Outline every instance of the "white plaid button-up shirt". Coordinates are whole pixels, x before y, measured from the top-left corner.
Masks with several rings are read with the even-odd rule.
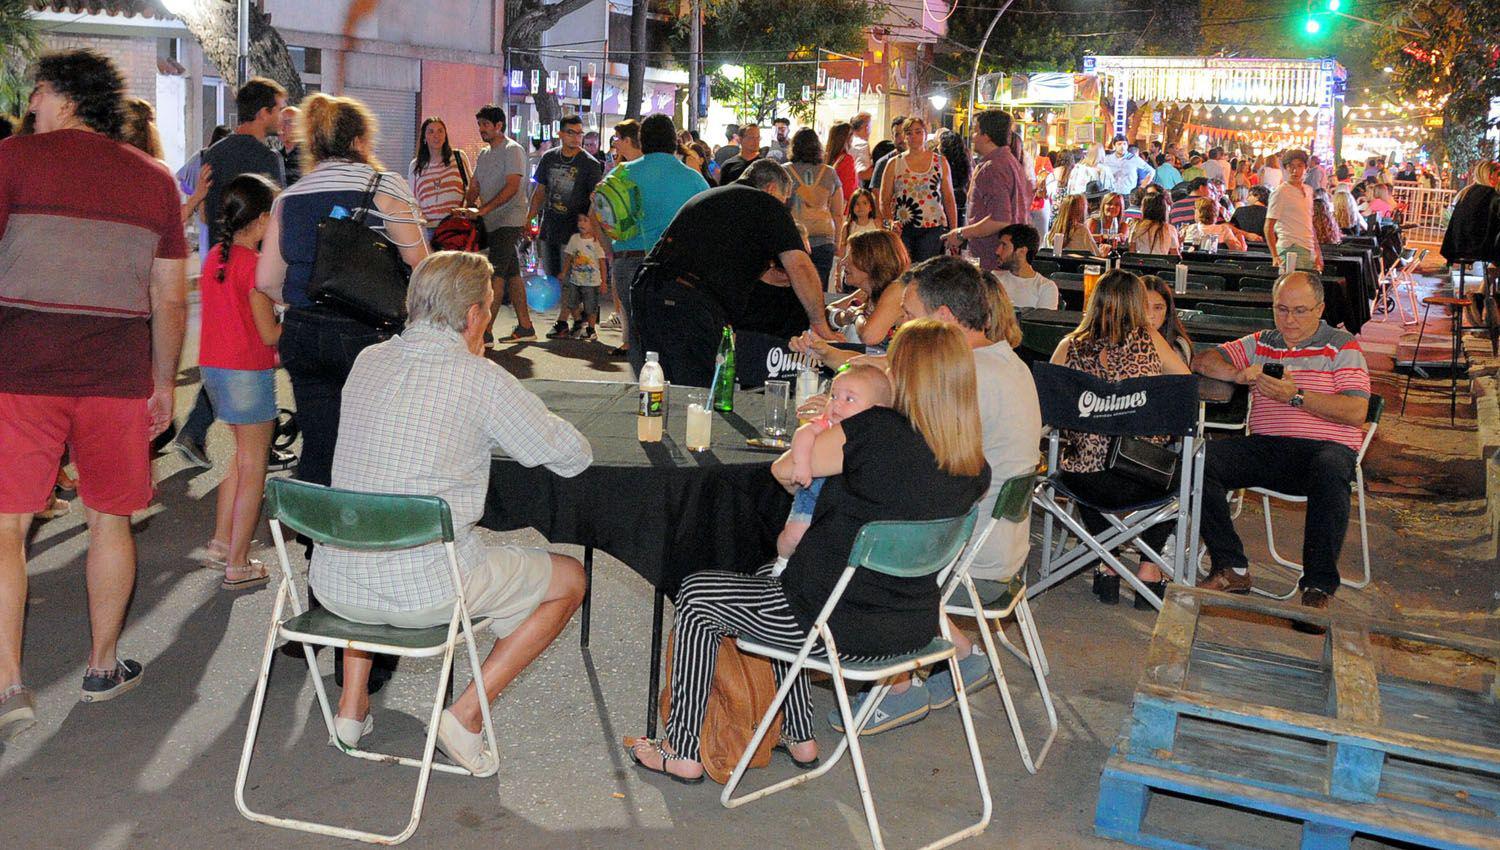
[[[332,486],[356,491],[440,496],[448,502],[453,515],[459,568],[465,574],[484,557],[483,546],[474,529],[483,512],[493,450],[498,448],[525,466],[544,465],[564,478],[578,475],[592,462],[592,450],[586,438],[572,425],[548,411],[542,401],[496,363],[470,353],[456,331],[422,323],[360,354],[344,387],[338,439],[332,468]],[[415,611],[451,601],[456,594],[441,543],[392,552],[368,553],[318,546],[310,567],[310,582],[320,599],[382,611]]]

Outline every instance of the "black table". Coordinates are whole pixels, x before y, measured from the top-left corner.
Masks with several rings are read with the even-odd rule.
[[[1174,301],[1179,308],[1193,309],[1199,302],[1212,302],[1220,304],[1271,309],[1273,304],[1270,292],[1254,290],[1237,291],[1229,290],[1219,291],[1191,289],[1184,293],[1174,293]],[[1059,290],[1060,300],[1069,309],[1083,309],[1083,286],[1081,282],[1072,279],[1054,280]]]
[[[791,497],[769,473],[776,453],[749,448],[745,439],[758,436],[765,396],[755,393],[736,393],[734,414],[715,413],[711,447],[697,454],[684,448],[686,387],[670,391],[666,431],[661,443],[640,443],[636,436],[637,387],[631,383],[531,380],[524,385],[589,438],[595,461],[581,475],[564,479],[543,467],[527,468],[504,455],[494,458],[482,527],[500,531],[534,527],[553,543],[585,546],[584,565],[591,580],[593,549],[605,550],[647,580],[655,588],[650,683],[647,704],[647,736],[655,736],[664,602],[691,572],[714,569],[751,573],[775,557],[775,542],[790,508]],[[582,606],[581,643],[588,647],[591,589]]]
[[[1281,273],[1270,263],[1267,255],[1242,252],[1221,252],[1217,254],[1190,252],[1181,260],[1189,267],[1190,276],[1217,275],[1225,278],[1228,291],[1238,291],[1241,279],[1249,278],[1269,286]],[[1352,333],[1358,333],[1370,315],[1370,306],[1354,258],[1340,258],[1350,260],[1356,267],[1346,275],[1327,270],[1320,276],[1325,289],[1325,320],[1332,325],[1342,324]],[[1155,274],[1171,281],[1178,258],[1165,256],[1127,254],[1121,263],[1125,269],[1141,274]],[[1053,262],[1062,273],[1081,273],[1084,265],[1101,263],[1102,259],[1075,252],[1066,252],[1060,256],[1048,249],[1038,251],[1038,259]],[[1217,262],[1212,258],[1237,260],[1234,265]]]

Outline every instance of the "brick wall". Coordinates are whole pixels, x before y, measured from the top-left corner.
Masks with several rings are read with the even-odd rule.
[[[86,48],[95,50],[112,59],[125,77],[128,94],[144,99],[156,105],[157,51],[155,38],[131,38],[91,35],[65,34],[45,34],[43,38],[44,50],[54,50]]]

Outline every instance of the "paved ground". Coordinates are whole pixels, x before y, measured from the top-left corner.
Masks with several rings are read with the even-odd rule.
[[[252,824],[236,814],[231,791],[272,596],[268,589],[238,596],[219,590],[217,573],[196,568],[185,556],[211,533],[213,489],[222,470],[201,472],[169,456],[157,462],[162,499],[138,519],[141,573],[122,652],[146,662],[142,688],[114,702],[89,706],[76,702],[87,646],[83,567],[86,534],[76,514],[37,526],[31,548],[31,595],[24,671],[39,697],[39,725],[0,751],[0,848],[351,846]],[[593,648],[580,653],[576,623],[495,705],[503,759],[498,781],[434,776],[420,830],[410,844],[423,847],[626,848],[864,847],[869,845],[851,772],[844,766],[815,784],[731,812],[718,806],[718,786],[683,787],[633,770],[619,739],[642,732],[650,618],[650,589],[626,567],[604,556],[596,567]],[[1110,847],[1090,834],[1099,770],[1128,710],[1155,614],[1095,604],[1084,581],[1072,581],[1042,596],[1034,606],[1049,653],[1062,729],[1051,756],[1037,777],[1022,770],[995,690],[977,696],[976,711],[997,812],[988,833],[965,846],[1045,848]],[[1411,471],[1413,448],[1380,441],[1369,464],[1379,492],[1370,499],[1376,582],[1369,590],[1341,593],[1337,603],[1493,635],[1497,573],[1483,557],[1484,509],[1460,474],[1447,494],[1382,485],[1382,463]],[[344,758],[326,745],[304,665],[278,656],[248,798],[254,807],[395,831],[404,818],[415,772]],[[915,726],[874,739],[866,747],[890,847],[912,846],[977,816],[978,805],[955,711],[949,709]],[[413,752],[419,743],[434,666],[408,663],[376,701],[373,746]],[[520,347],[496,358],[520,376],[622,378],[628,372],[596,343],[547,343]],[[1162,805],[1151,817],[1206,833],[1211,847],[1237,841],[1268,847],[1295,847],[1295,831],[1224,812],[1203,821],[1177,805]],[[1434,444],[1459,445],[1473,432],[1447,428],[1445,397],[1419,389],[1405,429]],[[1279,647],[1316,657],[1318,641],[1272,624],[1254,625]],[[1024,723],[1037,735],[1040,706],[1017,664],[1009,663]],[[1240,520],[1255,563],[1265,562],[1256,509]],[[215,429],[210,452],[222,463],[229,454],[228,436]],[[1292,541],[1299,538],[1300,512],[1276,515]],[[1356,562],[1358,542],[1352,530],[1344,560],[1346,577]],[[780,759],[754,780],[787,774],[791,766]],[[196,389],[188,371],[178,399],[185,408]],[[541,544],[534,532],[494,536]],[[814,689],[820,708],[833,706],[828,689]],[[1286,578],[1258,569],[1273,584]],[[1446,465],[1466,463],[1458,451]]]

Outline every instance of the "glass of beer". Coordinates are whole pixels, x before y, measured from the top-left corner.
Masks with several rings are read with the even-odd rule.
[[[707,389],[694,388],[687,391],[686,436],[686,446],[691,451],[704,451],[710,449],[712,428],[713,413],[711,405],[711,392]]]
[[[1091,299],[1095,288],[1103,273],[1103,269],[1100,265],[1084,265],[1083,276],[1083,299],[1085,310]]]

